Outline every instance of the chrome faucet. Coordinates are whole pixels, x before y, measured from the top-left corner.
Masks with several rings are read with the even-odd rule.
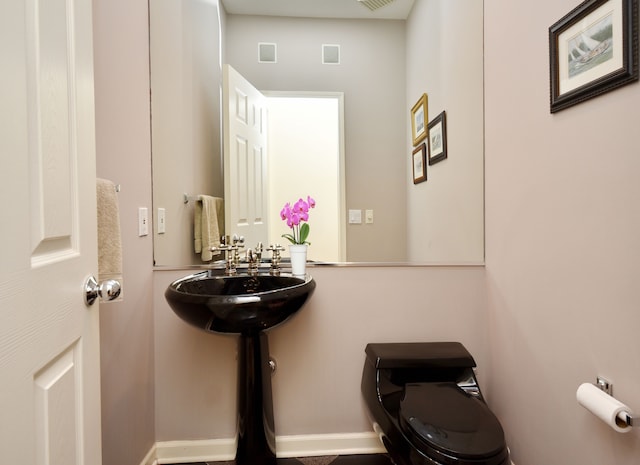
[[[237,269],[240,262],[239,248],[244,248],[245,244],[244,237],[233,234],[230,242],[229,236],[222,236],[220,240],[220,245],[211,248],[211,252],[224,252],[225,256],[225,270],[224,274],[228,276],[233,276],[237,275]],[[255,248],[248,248],[246,251],[247,274],[251,276],[256,276],[259,272],[259,267],[262,261],[262,254],[265,249],[262,242],[258,242]],[[266,250],[272,252],[269,274],[273,276],[280,276],[281,252],[286,249],[278,244],[268,246]]]
[[[274,244],[276,245],[271,245],[266,249],[272,252],[271,264],[269,274],[273,276],[279,276],[280,274],[281,251],[285,250],[284,247],[278,244]]]
[[[234,264],[236,267],[239,265],[240,259],[239,249],[246,247],[245,246],[245,240],[243,236],[239,236],[235,233],[232,237],[232,243],[235,248],[233,250],[233,258]]]
[[[231,244],[229,244],[229,236],[221,236],[220,241],[220,245],[212,247],[211,251],[215,253],[218,252],[224,252],[226,265],[225,270],[225,275],[229,276],[233,276],[237,274],[237,266],[239,262],[239,255],[238,251],[240,247],[244,247],[244,238],[241,236],[234,235]]]
[[[248,265],[247,274],[251,276],[256,276],[259,271],[259,266],[261,262],[262,251],[263,249],[262,244],[263,243],[259,242],[255,250],[251,248],[247,249],[246,258]]]

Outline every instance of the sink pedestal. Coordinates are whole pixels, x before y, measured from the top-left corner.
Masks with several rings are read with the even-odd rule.
[[[269,363],[269,357],[268,338],[265,332],[250,335],[240,334],[238,352],[238,440],[235,465],[276,465],[276,450],[271,378],[272,373]]]
[[[214,273],[210,270],[183,277],[171,283],[165,292],[165,297],[175,313],[186,322],[209,333],[231,334],[239,335],[238,348],[238,441],[235,461],[236,465],[276,465],[276,451],[270,363],[267,330],[284,323],[301,309],[316,287],[316,283],[310,276],[298,277],[287,275],[274,276],[266,274],[229,276]]]

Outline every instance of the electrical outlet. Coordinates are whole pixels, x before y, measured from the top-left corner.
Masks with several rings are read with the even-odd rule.
[[[166,212],[165,208],[158,208],[157,213],[157,230],[158,234],[164,234],[166,231]]]
[[[148,224],[148,209],[145,207],[140,207],[138,213],[139,233],[139,237],[148,235],[149,231]]]

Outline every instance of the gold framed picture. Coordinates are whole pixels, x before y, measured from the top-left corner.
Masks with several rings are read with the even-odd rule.
[[[426,138],[427,134],[428,110],[428,97],[426,93],[424,93],[412,108],[411,111],[411,121],[413,146],[416,146]]]

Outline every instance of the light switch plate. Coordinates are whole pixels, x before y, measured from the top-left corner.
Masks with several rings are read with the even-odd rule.
[[[350,209],[349,212],[349,224],[361,224],[362,222],[362,210],[358,210]]]
[[[148,235],[149,231],[148,224],[148,209],[145,207],[140,207],[138,212],[139,232],[139,237]]]
[[[372,209],[368,209],[366,210],[365,211],[365,223],[370,224],[371,224],[374,222],[373,217],[373,211]]]
[[[166,212],[165,208],[158,208],[157,211],[157,230],[158,234],[164,234],[166,231]]]

